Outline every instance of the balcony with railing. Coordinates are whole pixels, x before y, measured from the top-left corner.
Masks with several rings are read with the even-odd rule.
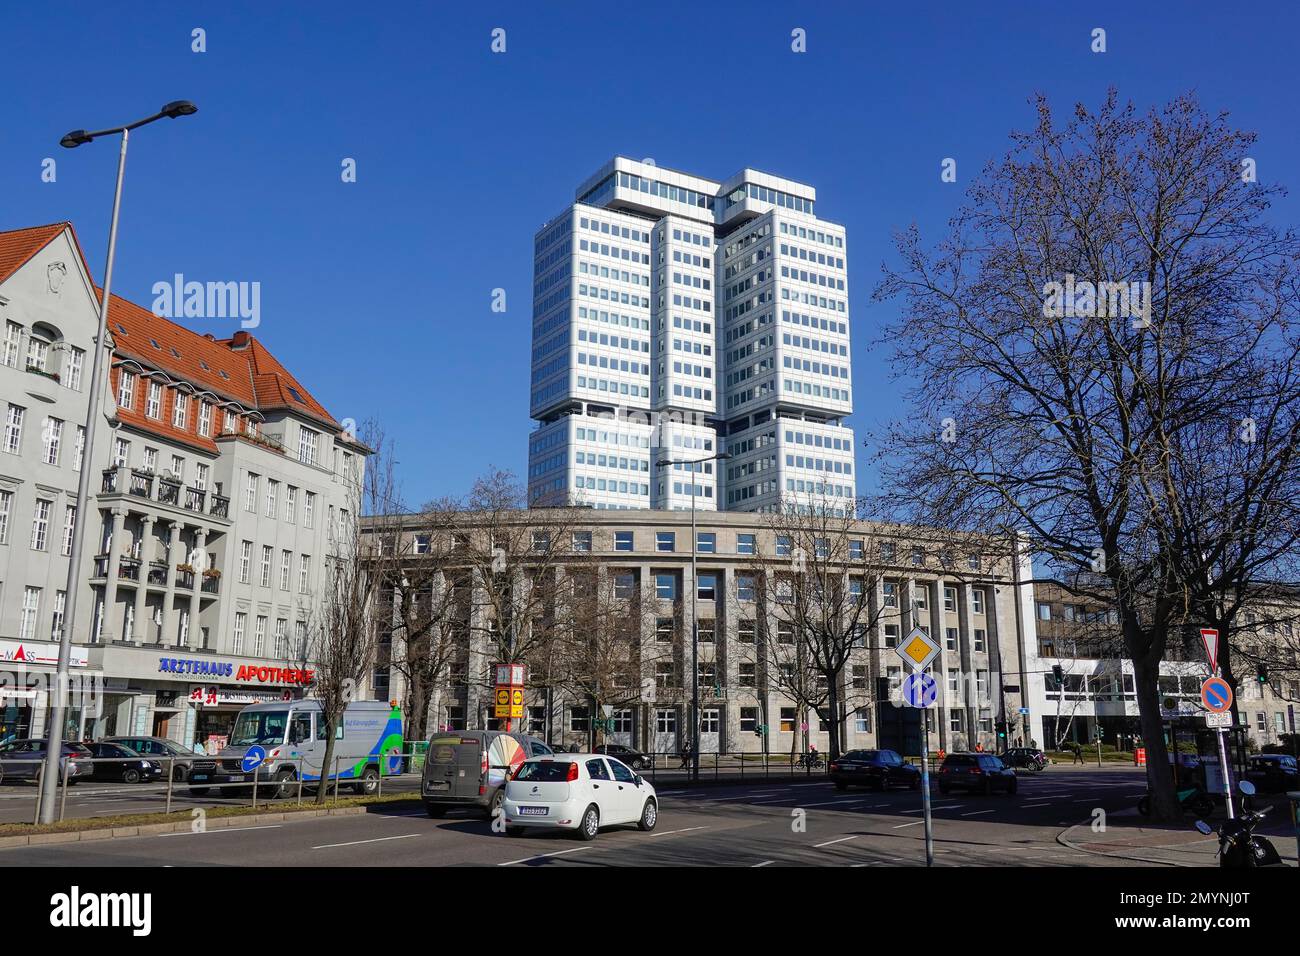
[[[152,472],[131,468],[128,487],[128,493],[134,496],[152,499],[155,476]]]
[[[192,569],[188,566],[178,566],[175,581],[175,587],[193,591],[195,575]]]
[[[119,561],[118,578],[124,580],[139,581],[142,563],[138,558],[125,556],[120,556]]]
[[[215,574],[211,574],[204,572],[200,589],[202,593],[207,594],[216,595],[220,593],[220,576]]]
[[[147,585],[165,586],[167,581],[167,562],[150,562],[147,574]]]
[[[102,471],[101,494],[127,493],[135,497],[153,500],[161,504],[184,509],[197,514],[207,514],[218,519],[229,520],[230,501],[227,497],[197,486],[184,486],[182,482],[169,474],[160,476],[144,469],[129,469],[124,466],[114,466]]]
[[[213,493],[209,513],[216,517],[225,518],[229,518],[229,510],[230,498]]]
[[[160,503],[178,506],[180,498],[181,483],[173,479],[165,479],[160,479],[157,499]]]
[[[188,510],[202,513],[204,511],[207,494],[204,490],[190,486],[185,489],[184,508]]]

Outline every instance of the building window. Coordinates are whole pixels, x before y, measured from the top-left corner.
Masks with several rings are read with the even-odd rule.
[[[884,606],[890,608],[898,608],[898,594],[896,582],[885,582],[882,584],[883,594]]]
[[[136,388],[136,374],[123,370],[119,370],[119,389],[117,403],[120,408],[131,410],[133,406],[133,401]]]
[[[665,708],[658,708],[655,713],[656,733],[661,734],[672,735],[676,733],[676,710]]]
[[[669,573],[660,573],[655,575],[656,583],[656,596],[661,599],[666,600],[676,600],[676,575]]]
[[[9,453],[19,454],[21,449],[22,431],[25,412],[25,408],[10,404],[8,408],[4,441],[4,450]]]
[[[701,574],[698,579],[698,587],[697,596],[699,600],[712,601],[716,600],[717,582],[717,574]]]
[[[973,613],[978,614],[985,614],[984,603],[984,589],[976,588],[971,591]]]
[[[752,645],[756,644],[756,620],[743,619],[738,622],[738,641],[743,644],[747,644]]]
[[[615,551],[631,552],[634,547],[634,533],[631,531],[615,531]]]
[[[576,531],[572,533],[572,550],[575,552],[588,552],[592,551],[592,532],[588,531]]]
[[[245,492],[245,510],[249,513],[255,514],[257,509],[257,501],[258,475],[249,471],[246,475]]]
[[[676,682],[673,663],[659,660],[655,665],[655,679],[657,687],[662,688],[675,688]]]
[[[212,405],[205,401],[201,401],[199,406],[198,431],[198,435],[206,437],[210,435],[211,427]]]
[[[698,532],[696,544],[698,553],[716,553],[716,534],[712,533]]]
[[[737,600],[742,601],[751,602],[755,600],[755,579],[754,575],[748,574],[741,574],[736,577],[737,587]]]
[[[549,532],[543,531],[533,531],[531,539],[532,551],[536,553],[544,553],[548,551],[550,547],[550,536]]]
[[[740,663],[738,671],[738,678],[739,686],[752,688],[757,686],[756,675],[756,664],[752,663]]]
[[[742,707],[740,710],[739,728],[742,733],[757,733],[759,729],[758,718],[758,707]]]
[[[884,644],[886,648],[892,648],[897,647],[899,639],[899,625],[895,624],[886,624],[884,627]]]
[[[716,619],[712,618],[704,618],[697,621],[697,627],[698,639],[700,643],[715,643],[716,627]]]
[[[299,593],[305,594],[309,593],[310,585],[310,556],[306,554],[301,554],[299,565]]]
[[[619,572],[614,575],[614,595],[616,599],[630,600],[636,596],[636,575],[630,572]]]
[[[262,547],[260,571],[260,586],[269,588],[271,579],[271,570],[273,549],[269,544]]]
[[[756,542],[754,534],[737,534],[737,554],[747,555],[751,555],[755,554]]]
[[[253,652],[253,656],[258,657],[264,656],[268,617],[264,616],[256,616]]]
[[[280,590],[286,591],[290,591],[290,581],[292,552],[289,550],[282,550],[279,579],[279,584]]]
[[[299,431],[299,462],[315,465],[318,459],[319,433],[311,429],[300,426]]]
[[[52,500],[37,499],[35,503],[30,546],[32,550],[43,551],[47,550],[50,514],[53,506]]]
[[[147,392],[146,417],[154,419],[161,419],[162,393],[162,384],[155,382],[149,382]]]
[[[185,429],[188,423],[188,396],[177,390],[174,395],[173,414],[172,424],[174,428]]]
[[[973,644],[973,650],[977,652],[981,652],[985,650],[985,641],[986,633],[984,629],[976,628],[972,630]]]
[[[252,542],[246,540],[241,542],[241,550],[239,570],[239,577],[240,583],[248,584],[250,580],[250,571],[252,547]]]
[[[266,517],[273,518],[277,516],[277,503],[279,482],[269,478],[266,487],[265,511],[264,513]]]
[[[792,538],[789,536],[782,535],[777,537],[776,542],[776,556],[790,556],[792,553]]]
[[[701,710],[701,734],[718,734],[720,725],[720,710],[711,708]]]
[[[946,649],[950,651],[958,651],[958,627],[945,627],[946,645]]]
[[[234,624],[232,640],[232,653],[235,655],[242,655],[244,648],[244,639],[246,628],[247,613],[243,612],[236,612],[234,618]]]
[[[672,644],[675,637],[675,619],[671,617],[658,617],[656,620],[656,643],[665,644]]]
[[[853,665],[851,671],[851,687],[856,690],[865,690],[867,687],[868,674],[866,665]]]
[[[577,733],[587,733],[589,726],[589,709],[584,706],[573,706],[570,710],[570,731]]]
[[[60,590],[56,592],[56,598],[51,625],[51,640],[56,642],[61,640],[66,604],[67,591]]]
[[[673,552],[675,549],[675,532],[656,532],[656,552]]]
[[[75,531],[77,509],[75,505],[65,505],[65,522],[63,531],[61,551],[61,556],[71,556]]]
[[[288,656],[287,635],[287,620],[283,618],[277,618],[274,633],[274,656],[278,659],[284,659]]]
[[[796,709],[793,707],[781,707],[779,713],[779,728],[781,733],[793,733],[795,729]]]
[[[19,640],[31,640],[35,638],[38,619],[41,592],[40,588],[28,586],[24,588],[19,633]]]
[[[794,627],[793,623],[785,621],[780,621],[777,625],[777,644],[790,646],[794,644]]]
[[[59,462],[59,454],[64,424],[62,420],[51,417],[47,417],[43,434],[43,455],[42,460],[47,464],[57,466]]]
[[[316,496],[313,492],[307,491],[304,495],[304,509],[303,522],[305,527],[310,529],[314,527],[315,500]]]
[[[8,544],[8,532],[12,505],[14,498],[13,492],[6,490],[0,490],[0,544]]]

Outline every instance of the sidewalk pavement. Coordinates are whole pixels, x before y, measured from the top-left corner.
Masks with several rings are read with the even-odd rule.
[[[1106,814],[1104,831],[1094,831],[1091,823],[1078,824],[1061,832],[1056,839],[1064,846],[1083,852],[1153,864],[1190,867],[1217,866],[1218,835],[1206,836],[1197,831],[1190,815],[1185,824],[1155,824],[1131,808]],[[1297,843],[1283,803],[1269,814],[1270,819],[1255,832],[1268,837],[1284,861],[1293,866],[1297,865]],[[1217,827],[1223,816],[1217,813],[1209,822]]]

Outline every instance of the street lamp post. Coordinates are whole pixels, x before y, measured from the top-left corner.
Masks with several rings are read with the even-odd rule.
[[[53,823],[68,700],[71,642],[79,590],[79,571],[87,520],[91,466],[103,387],[105,344],[117,231],[126,157],[130,131],[163,118],[174,118],[194,114],[198,109],[192,102],[181,100],[169,103],[153,115],[126,125],[97,131],[75,130],[62,137],[59,145],[71,149],[103,136],[120,133],[121,141],[97,331],[84,440],[85,455],[79,477],[71,551],[69,559],[64,613],[60,630],[60,647],[48,719],[45,759],[40,784],[40,823]]]
[[[700,725],[698,665],[698,618],[697,611],[698,583],[697,568],[698,538],[696,530],[696,482],[694,476],[697,472],[694,466],[711,461],[721,461],[730,459],[730,453],[722,452],[714,455],[696,459],[661,459],[656,462],[656,466],[691,465],[691,550],[692,588],[691,605],[692,627],[692,699],[689,723],[691,734],[691,780],[696,783],[699,779],[699,739]]]

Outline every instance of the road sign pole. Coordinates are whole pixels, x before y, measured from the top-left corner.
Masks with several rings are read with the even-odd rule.
[[[926,859],[927,868],[933,865],[933,841],[928,753],[929,749],[929,710],[923,708],[922,713],[924,732],[924,741],[922,753],[922,785]]]

